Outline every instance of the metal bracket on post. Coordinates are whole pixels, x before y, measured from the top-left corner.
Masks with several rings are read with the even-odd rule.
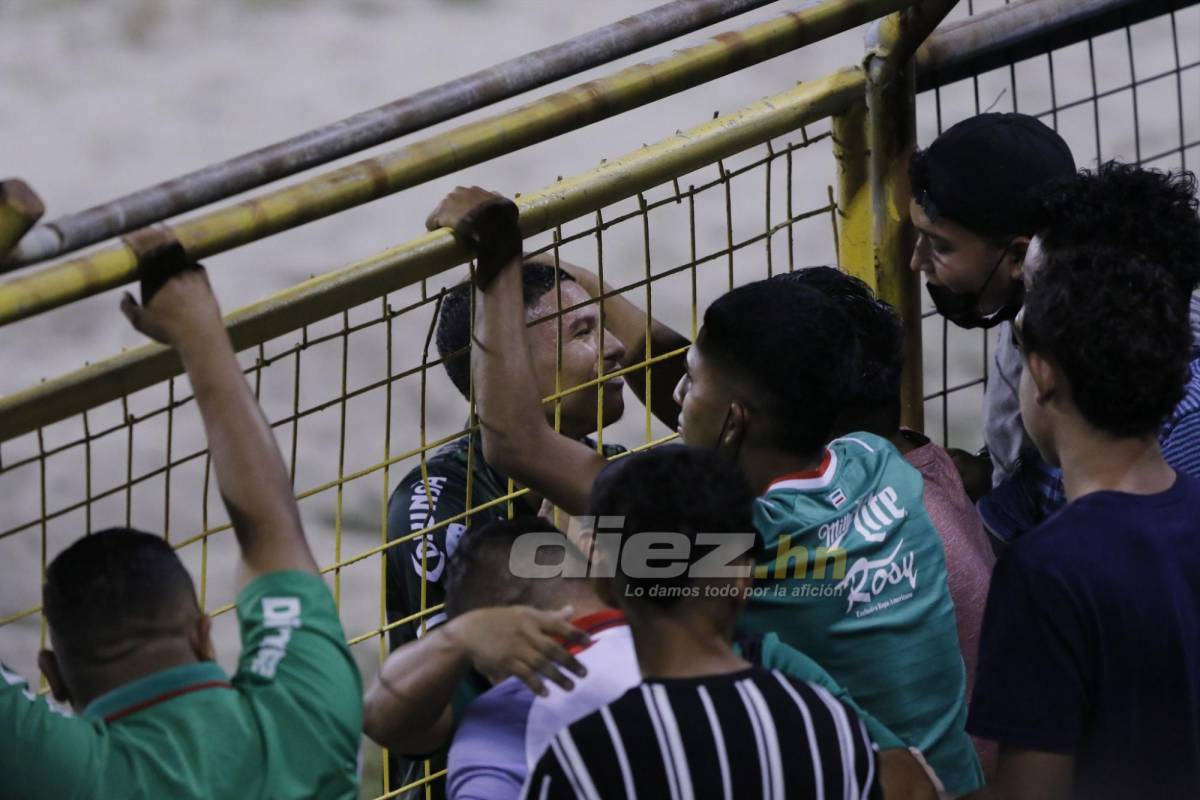
[[[23,180],[12,178],[0,182],[0,263],[2,263],[24,235],[45,212],[44,205],[36,193]]]

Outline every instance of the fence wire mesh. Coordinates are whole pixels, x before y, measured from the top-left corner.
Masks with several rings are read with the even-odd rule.
[[[918,143],[927,145],[942,131],[962,119],[987,111],[1015,111],[1035,115],[1060,133],[1071,148],[1080,169],[1115,159],[1161,169],[1196,169],[1200,162],[1200,6],[1183,2],[1171,3],[1167,13],[1022,60],[923,93],[918,96]],[[992,333],[957,329],[938,315],[926,295],[923,312],[925,431],[945,445],[974,450],[981,445],[983,393],[991,366]],[[950,19],[983,13],[1010,4],[1003,0],[969,0],[958,7]]]
[[[238,354],[288,462],[308,537],[334,594],[352,650],[368,679],[388,652],[388,632],[403,624],[428,620],[442,608],[424,601],[412,615],[388,620],[385,602],[387,550],[521,495],[516,487],[485,504],[468,498],[467,512],[388,541],[386,503],[397,482],[412,470],[424,470],[430,454],[476,427],[470,407],[447,377],[432,339],[441,291],[464,278],[467,270],[460,267]],[[213,616],[218,650],[229,667],[237,650],[233,576],[237,548],[213,476],[188,380],[184,375],[0,445],[0,485],[9,501],[0,513],[0,562],[27,566],[7,576],[0,625],[9,627],[7,658],[28,675],[36,672],[32,656],[48,639],[40,604],[42,574],[48,561],[81,534],[117,525],[160,531],[174,545],[194,577],[202,608]],[[813,264],[836,262],[838,216],[831,185],[813,177],[832,176],[834,162],[827,120],[611,205],[526,243],[528,251],[592,269],[604,283],[685,335],[694,336],[708,303],[736,284]],[[597,434],[597,444],[618,442],[635,450],[676,436],[630,396],[623,420]],[[387,774],[379,749],[366,741],[363,797],[394,797],[445,776],[428,766],[417,783],[401,787],[402,775]],[[556,404],[573,392],[604,392],[609,373],[579,386],[561,386],[552,398]],[[558,324],[560,349],[562,317],[576,308],[568,307],[533,324]],[[652,353],[628,370],[644,370],[671,353]],[[157,457],[148,459],[143,442],[156,442]]]
[[[432,452],[474,428],[472,410],[447,377],[431,338],[441,292],[466,275],[460,266],[419,284],[336,314],[239,355],[288,462],[307,534],[337,600],[351,648],[368,680],[388,651],[388,632],[406,622],[427,620],[442,609],[425,603],[410,617],[388,620],[385,601],[387,550],[432,532],[428,527],[388,541],[386,503],[398,481],[414,469],[423,470]],[[237,548],[215,484],[187,378],[181,376],[0,445],[0,562],[7,565],[0,609],[14,668],[34,675],[34,652],[48,640],[40,605],[42,575],[49,560],[81,534],[120,524],[164,533],[194,576],[202,608],[214,616],[214,635],[227,668],[238,650],[232,572]],[[831,186],[834,162],[827,120],[742,153],[573,221],[526,244],[529,250],[592,269],[601,280],[663,322],[693,338],[708,303],[736,284],[813,264],[836,263],[839,213]],[[1116,157],[1162,167],[1193,167],[1200,158],[1200,35],[1200,7],[1193,6],[925,93],[918,98],[918,142],[926,143],[958,119],[989,109],[1034,112],[1063,133],[1081,165]],[[951,329],[927,307],[923,317],[926,428],[948,445],[977,447],[988,361],[988,336]],[[624,419],[599,433],[598,442],[645,448],[675,436],[630,397]],[[406,786],[385,768],[379,749],[366,743],[363,797],[395,797],[423,784],[426,792],[445,775],[427,765],[416,784]],[[604,392],[604,376],[579,386],[560,386],[555,402],[574,392]],[[968,1],[958,13],[977,13],[1003,4]],[[461,519],[442,519],[438,526],[467,521],[484,506],[469,504]],[[520,492],[513,486],[493,503],[510,503]],[[670,354],[649,353],[637,371]],[[569,307],[538,324],[560,324]]]

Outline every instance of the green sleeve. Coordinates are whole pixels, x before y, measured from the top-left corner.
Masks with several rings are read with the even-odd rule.
[[[237,599],[237,611],[241,634],[242,650],[234,686],[280,707],[276,709],[283,717],[297,716],[326,727],[327,735],[341,734],[341,742],[356,752],[362,726],[362,679],[347,645],[344,632],[331,593],[320,576],[298,570],[268,573],[247,585]]]
[[[67,715],[52,707],[45,698],[38,697],[23,678],[0,665],[0,719],[4,728],[0,734],[0,773],[3,788],[0,795],[11,800],[54,798],[58,800],[74,800],[89,797],[101,787],[102,759],[107,740],[100,725]]]
[[[765,669],[775,669],[788,676],[809,682],[825,689],[856,712],[866,727],[871,738],[881,750],[908,747],[905,743],[869,713],[860,707],[843,687],[839,684],[817,663],[800,651],[781,641],[776,633],[768,633],[763,636],[761,651],[761,666]]]

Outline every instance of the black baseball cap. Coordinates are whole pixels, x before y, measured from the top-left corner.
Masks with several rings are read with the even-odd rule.
[[[1034,191],[1046,182],[1073,175],[1076,169],[1074,159],[1065,141],[1052,129],[1034,117],[1018,113],[985,113],[962,121],[943,132],[929,147],[914,154],[908,167],[913,196],[933,222],[941,218],[950,219],[979,234],[987,236],[1020,235],[1033,236],[1039,223]]]

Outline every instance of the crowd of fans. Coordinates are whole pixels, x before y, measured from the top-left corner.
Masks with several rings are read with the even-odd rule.
[[[365,695],[334,606],[304,538],[285,464],[237,362],[203,271],[173,249],[147,266],[140,305],[128,296],[121,307],[136,329],[177,349],[194,387],[218,481],[242,552],[237,609],[244,651],[232,679],[214,664],[208,624],[186,569],[159,536],[118,528],[84,536],[50,563],[43,590],[51,647],[38,655],[56,705],[1,668],[3,797],[354,798],[361,733],[391,749],[397,774],[428,759],[447,778],[413,794],[465,800],[532,798],[1200,798],[1200,311],[1200,221],[1194,176],[1111,162],[1080,172],[1060,136],[1025,114],[983,114],[952,127],[911,159],[912,270],[922,275],[937,310],[955,326],[998,330],[984,406],[984,451],[947,451],[900,423],[904,332],[897,314],[862,282],[831,267],[811,267],[735,288],[709,305],[694,344],[576,266],[525,254],[512,201],[476,187],[455,190],[428,219],[476,248],[476,270],[440,303],[436,343],[454,385],[475,403],[479,425],[401,480],[388,505],[387,604],[393,651]],[[589,438],[622,415],[624,381],[680,441],[634,453]],[[542,398],[581,385],[556,407]],[[529,491],[500,503],[512,482]]]

